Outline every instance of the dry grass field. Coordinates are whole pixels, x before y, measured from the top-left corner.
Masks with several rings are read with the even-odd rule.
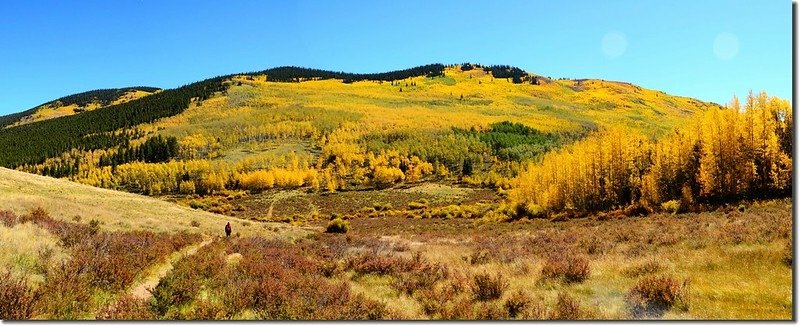
[[[245,235],[264,234],[266,229],[268,233],[274,230],[287,235],[301,236],[305,231],[280,224],[248,221],[184,207],[145,196],[97,188],[67,181],[0,168],[0,195],[3,199],[0,203],[0,210],[11,211],[17,214],[24,214],[36,208],[42,208],[55,218],[70,222],[77,218],[83,223],[87,223],[91,220],[98,220],[102,229],[112,231],[126,231],[137,230],[155,232],[179,232],[183,231],[207,234],[222,234],[225,221],[230,221],[238,233]]]

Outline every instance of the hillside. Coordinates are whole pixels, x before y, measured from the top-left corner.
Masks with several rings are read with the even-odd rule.
[[[0,300],[0,319],[202,319],[597,319],[789,319],[792,315],[792,178],[793,116],[788,101],[762,93],[732,99],[725,107],[616,81],[551,79],[508,66],[434,65],[382,73],[359,74],[290,67],[216,77],[84,113],[0,128],[0,166],[0,184],[0,274],[0,293],[16,300]],[[227,220],[234,226],[230,238],[221,234]]]
[[[21,215],[39,207],[44,209],[55,218],[70,222],[78,215],[84,224],[93,219],[101,222],[101,228],[110,231],[122,231],[139,230],[155,232],[177,232],[184,231],[214,235],[221,235],[226,221],[230,221],[236,230],[243,235],[268,235],[275,231],[289,237],[302,235],[305,231],[284,225],[269,223],[253,223],[234,218],[182,207],[175,204],[144,196],[93,187],[54,178],[39,176],[0,167],[0,195],[3,199],[0,203],[0,211],[11,211]]]
[[[75,94],[67,96],[51,101],[21,112],[4,116],[0,116],[0,127],[7,128],[49,119],[66,116],[124,103],[135,100],[154,93],[161,89],[153,87],[128,87],[126,88],[106,89],[94,90]]]
[[[261,169],[282,170],[302,180],[298,183],[336,191],[369,185],[383,187],[398,183],[435,177],[472,177],[471,184],[494,185],[514,176],[525,163],[601,129],[623,126],[649,137],[657,137],[692,119],[693,114],[718,106],[688,98],[673,96],[626,83],[597,80],[554,80],[508,66],[428,65],[392,72],[373,74],[353,74],[283,66],[259,72],[217,77],[91,112],[14,127],[0,131],[0,146],[10,149],[0,155],[0,165],[57,177],[67,177],[90,184],[150,194],[179,193],[180,182],[161,183],[157,179],[133,181],[137,176],[125,176],[126,171],[146,169],[188,169],[189,177],[184,176],[186,193],[206,193],[220,189],[253,189],[237,177]],[[291,188],[299,186],[294,180],[272,177],[276,181],[264,183]],[[224,180],[201,180],[211,170]],[[185,167],[198,162],[200,167]]]

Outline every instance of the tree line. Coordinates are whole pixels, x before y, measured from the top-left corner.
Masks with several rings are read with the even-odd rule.
[[[346,83],[368,80],[373,81],[389,81],[400,80],[419,76],[434,77],[444,75],[444,65],[440,64],[430,64],[406,69],[387,72],[362,74],[354,73],[337,72],[318,69],[314,69],[291,66],[278,67],[258,72],[248,73],[245,75],[266,75],[267,81],[280,82],[299,82],[305,79],[341,79]]]

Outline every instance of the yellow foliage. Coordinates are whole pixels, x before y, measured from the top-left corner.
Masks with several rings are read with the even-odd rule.
[[[181,181],[179,185],[179,192],[183,194],[194,194],[196,190],[194,182],[190,180],[186,181]]]
[[[373,181],[377,187],[387,187],[395,183],[402,181],[405,177],[403,173],[399,168],[387,166],[377,166],[373,172],[374,176]]]
[[[240,175],[239,183],[242,188],[247,189],[253,191],[260,191],[273,188],[275,184],[275,178],[272,172],[270,171],[259,170],[254,172]]]
[[[516,187],[511,194],[513,201],[521,203],[534,203],[551,212],[572,208],[587,210],[597,210],[638,203],[657,208],[664,202],[680,200],[682,205],[691,203],[698,196],[709,199],[733,199],[748,195],[761,196],[785,193],[790,188],[791,158],[780,145],[778,132],[785,129],[782,125],[792,118],[787,113],[788,103],[762,93],[755,97],[751,92],[742,111],[736,98],[724,109],[713,107],[703,114],[697,124],[690,125],[654,142],[623,129],[610,129],[589,137],[567,148],[546,154],[541,163],[529,165],[516,179]]]

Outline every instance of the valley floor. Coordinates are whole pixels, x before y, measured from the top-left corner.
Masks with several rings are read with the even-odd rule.
[[[255,234],[201,237],[179,233],[178,238],[123,231],[95,231],[78,222],[58,222],[40,212],[17,217],[11,212],[4,213],[3,240],[11,245],[22,236],[38,234],[36,243],[22,248],[32,252],[18,257],[9,257],[16,248],[1,246],[6,264],[28,272],[27,288],[40,296],[28,296],[8,281],[0,286],[30,300],[31,314],[20,318],[189,319],[617,319],[644,318],[685,319],[771,319],[788,320],[792,318],[792,271],[791,266],[792,200],[782,199],[721,208],[713,212],[600,219],[594,217],[558,222],[525,219],[514,222],[485,222],[480,219],[421,217],[410,214],[382,214],[379,209],[373,217],[351,216],[346,234],[324,233],[327,221],[310,222],[305,236],[288,242]],[[52,282],[70,280],[69,266],[76,267],[93,265],[65,289]],[[53,261],[67,261],[66,267],[56,268]],[[150,247],[159,248],[157,255],[147,254]],[[51,254],[42,257],[42,248],[50,248]],[[140,244],[129,248],[129,240]],[[86,257],[98,257],[86,264]],[[107,279],[119,273],[125,277]]]

